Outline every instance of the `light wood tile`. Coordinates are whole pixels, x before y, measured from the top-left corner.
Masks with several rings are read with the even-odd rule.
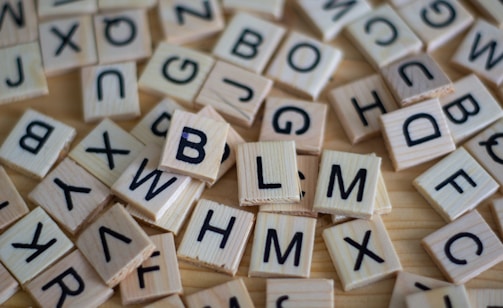
[[[2,264],[0,264],[0,304],[2,304],[19,291],[20,289],[18,282],[12,276]]]
[[[278,86],[284,87],[295,94],[313,100],[317,100],[321,92],[328,81],[337,68],[342,59],[343,54],[340,50],[328,45],[322,43],[303,34],[292,31],[285,40],[275,56],[267,71],[267,76],[274,80]]]
[[[84,169],[71,160],[66,158],[39,183],[30,193],[28,197],[33,203],[41,207],[64,229],[72,235],[76,234],[83,226],[99,212],[100,212],[112,197],[110,190],[102,183]]]
[[[406,307],[406,296],[412,294],[430,290],[433,289],[450,286],[451,284],[447,282],[440,280],[402,271],[400,271],[397,275],[394,286],[390,301],[388,308],[401,308]]]
[[[38,30],[37,19],[34,0],[6,0],[2,2],[2,10],[0,16],[2,16],[0,24],[0,47],[4,47],[26,43],[34,41],[38,38]]]
[[[407,4],[415,0],[391,0],[389,1],[393,6],[398,8]]]
[[[26,285],[26,289],[35,300],[41,307],[76,307],[80,306],[97,307],[109,299],[114,293],[112,289],[105,285],[93,268],[79,251],[75,250]]]
[[[266,101],[259,139],[261,141],[283,141],[294,140],[297,153],[304,154],[319,155],[321,151],[325,134],[325,126],[328,111],[327,104],[291,99],[287,99],[276,97],[269,97]]]
[[[253,241],[248,275],[254,277],[297,277],[308,278],[310,275],[316,223],[316,219],[307,217],[301,217],[284,215],[280,214],[259,212],[257,216]]]
[[[38,5],[38,15],[41,20],[57,17],[68,16],[72,15],[85,14],[91,14],[97,12],[97,0],[61,0],[57,1],[45,0],[37,1]]]
[[[242,278],[240,278],[218,285],[214,287],[191,294],[185,297],[185,300],[188,308],[207,307],[248,307],[253,308],[254,305]]]
[[[0,260],[17,280],[22,284],[33,278],[57,260],[72,248],[73,244],[59,228],[53,220],[44,212],[42,208],[37,207],[11,227],[0,235]]]
[[[482,217],[477,211],[472,211],[456,220],[428,235],[420,242],[430,256],[446,277],[450,281],[456,284],[462,284],[467,282],[503,260],[503,245]]]
[[[83,114],[85,122],[94,122],[106,118],[121,120],[134,118],[140,116],[140,107],[137,82],[136,77],[136,62],[124,62],[124,63],[84,67],[81,71],[81,82],[83,102]]]
[[[376,8],[372,11],[350,24],[346,26],[347,36],[376,70],[404,57],[418,52],[422,49],[423,45],[421,41],[390,5],[385,4]]]
[[[148,9],[152,8],[156,6],[159,0],[98,0],[98,7],[100,11],[114,10],[129,9],[137,8]]]
[[[338,275],[341,280],[343,288],[346,291],[364,286],[374,282],[391,276],[402,269],[399,259],[380,216],[376,216],[371,220],[365,220],[359,219],[341,224],[325,229],[322,234],[329,253]]]
[[[223,8],[228,12],[244,11],[255,14],[267,19],[280,20],[283,16],[285,0],[257,0],[253,1],[239,0],[223,0]]]
[[[500,238],[503,238],[503,198],[493,199],[491,207],[494,220],[496,223],[500,236]]]
[[[467,289],[469,299],[472,307],[484,307],[488,308],[493,307],[501,307],[503,304],[503,289]]]
[[[4,230],[16,221],[29,212],[29,210],[25,202],[17,190],[14,184],[2,166],[0,166],[0,211],[0,231]]]
[[[69,154],[70,157],[105,184],[110,187],[119,177],[122,173],[139,154],[143,149],[144,145],[109,119],[103,119]]]
[[[330,279],[267,279],[266,284],[266,308],[283,307],[293,307],[330,308],[334,308],[334,281]]]
[[[395,171],[406,169],[437,158],[455,150],[455,145],[450,133],[445,116],[442,110],[438,99],[435,98],[385,114],[380,117],[381,130],[387,150],[393,164]]]
[[[497,27],[502,28],[503,26],[503,5],[499,2],[497,2],[489,0],[481,0],[473,2],[473,4],[478,10],[492,21]]]
[[[263,71],[280,42],[286,31],[284,28],[246,13],[237,13],[231,20],[215,45],[212,52],[216,57],[259,74]]]
[[[174,308],[185,308],[185,306],[181,298],[178,294],[175,294],[159,300],[144,306],[144,308],[167,308],[165,307]]]
[[[182,293],[182,284],[176,256],[176,251],[173,233],[166,233],[150,236],[150,238],[156,247],[150,258],[145,261],[132,273],[123,280],[120,284],[121,299],[123,305],[138,304],[154,300],[169,295]]]
[[[94,268],[105,283],[110,287],[114,287],[151,256],[155,249],[155,245],[135,221],[125,210],[121,204],[116,203],[99,217],[88,227],[82,232],[76,241],[76,245],[85,257]]]
[[[241,126],[250,127],[254,122],[257,114],[266,96],[271,89],[273,84],[272,80],[234,65],[226,63],[222,61],[217,61],[202,88],[195,102],[196,104],[204,106],[212,106],[218,111],[230,122]]]
[[[408,295],[406,298],[407,307],[413,308],[430,307],[448,307],[471,308],[467,293],[464,284],[459,286],[450,286],[424,292]]]
[[[0,160],[6,165],[26,175],[39,179],[43,178],[49,171],[51,167],[55,164],[59,157],[65,153],[76,134],[76,129],[36,111],[28,108],[23,114],[0,148]]]

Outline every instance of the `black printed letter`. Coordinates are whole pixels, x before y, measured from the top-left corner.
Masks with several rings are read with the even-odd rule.
[[[342,200],[347,200],[350,194],[351,194],[357,183],[359,183],[356,201],[361,202],[363,198],[364,190],[366,181],[367,169],[359,169],[355,177],[346,191],[342,174],[341,165],[332,165],[328,188],[327,193],[327,198],[331,198],[333,194],[334,186],[336,178],[337,180],[338,186]]]
[[[427,16],[429,11],[425,8],[422,9],[420,13],[422,20],[428,25],[433,28],[442,28],[447,26],[451,24],[456,18],[456,11],[449,2],[442,0],[437,0],[434,2],[430,3],[431,10],[439,16],[442,14],[442,7],[445,8],[448,13],[447,17],[442,21],[434,21]]]
[[[281,183],[264,183],[263,174],[262,157],[257,155],[256,159],[257,167],[257,173],[258,185],[259,189],[277,189],[282,187]]]
[[[421,62],[413,61],[411,62],[407,62],[399,66],[398,70],[400,76],[407,86],[412,87],[413,85],[412,80],[404,73],[407,68],[415,66],[419,68],[427,78],[428,80],[432,80],[435,78],[434,77],[428,69]]]
[[[118,46],[124,46],[129,44],[136,38],[137,32],[136,25],[133,20],[128,17],[124,16],[114,18],[110,19],[105,18],[103,21],[105,23],[104,34],[106,39],[111,45]],[[120,40],[113,37],[111,30],[112,27],[120,27],[120,23],[124,23],[129,29],[129,34],[125,38],[123,37],[125,32],[122,27],[118,32],[121,35]]]
[[[73,267],[70,267],[62,273],[50,281],[41,288],[44,292],[56,284],[61,288],[62,293],[56,305],[57,308],[63,307],[65,300],[67,295],[72,296],[76,296],[84,292],[85,288],[85,284],[83,280]],[[74,289],[71,289],[64,281],[66,276],[71,276],[78,286]],[[75,283],[71,283],[70,286],[75,286]]]
[[[449,260],[454,263],[460,265],[464,265],[468,262],[464,259],[459,259],[453,256],[451,252],[451,247],[453,243],[462,238],[469,238],[473,240],[477,246],[476,255],[479,256],[483,253],[483,248],[484,250],[483,244],[479,237],[474,234],[467,232],[462,232],[453,236],[446,242],[444,247],[444,251]]]
[[[441,137],[441,133],[438,124],[433,116],[425,113],[418,113],[407,118],[404,122],[402,129],[408,148],[431,140]],[[433,129],[433,133],[413,140],[410,135],[410,131],[409,128],[410,124],[416,121],[421,119],[428,120],[431,124]]]
[[[266,239],[265,250],[263,260],[264,263],[268,263],[269,261],[271,249],[271,245],[274,244],[274,248],[275,250],[278,263],[282,265],[285,263],[294,247],[295,246],[294,262],[294,266],[298,267],[300,263],[301,251],[303,239],[303,232],[296,232],[283,255],[281,254],[281,250],[277,233],[275,229],[268,229]]]
[[[448,184],[450,184],[455,188],[457,192],[461,194],[464,192],[463,190],[458,184],[455,180],[456,178],[460,176],[464,178],[472,187],[476,187],[477,185],[474,181],[463,169],[460,169],[457,171],[435,187],[435,190],[438,191],[444,187]]]
[[[35,155],[37,155],[40,150],[44,145],[47,140],[48,140],[54,129],[54,127],[46,123],[37,120],[30,122],[26,129],[26,133],[19,141],[20,147],[29,152]]]
[[[301,135],[307,132],[310,126],[310,118],[308,113],[304,110],[300,108],[293,106],[285,106],[280,108],[275,112],[273,116],[272,123],[275,132],[282,134],[292,134],[292,122],[287,120],[283,128],[281,128],[279,122],[279,117],[286,112],[292,111],[301,115],[303,119],[303,123],[302,127],[296,130],[295,133],[297,135]]]
[[[192,81],[196,76],[198,72],[198,63],[188,59],[183,60],[180,66],[180,71],[185,71],[190,68],[190,72],[186,78],[179,79],[171,76],[168,71],[169,65],[174,61],[180,60],[179,56],[174,56],[167,59],[164,64],[162,70],[163,76],[168,80],[176,84],[186,84]]]
[[[191,8],[188,8],[184,6],[180,5],[175,6],[174,11],[175,9],[178,24],[183,25],[185,24],[183,13],[186,13],[209,21],[213,18],[212,11],[210,4],[208,0],[203,0],[204,10],[206,11],[202,12],[199,12]]]
[[[456,124],[462,124],[466,122],[469,116],[473,116],[479,113],[480,107],[478,103],[473,96],[469,93],[443,106],[443,110],[447,117],[450,121]],[[458,119],[450,110],[454,108],[459,109],[461,115]],[[471,110],[467,110],[463,102],[467,101],[472,107]]]
[[[207,142],[207,137],[205,133],[199,130],[188,127],[184,127],[182,131],[182,135],[180,138],[176,156],[176,159],[192,164],[197,164],[201,163],[204,159],[206,154],[204,148]],[[189,148],[197,152],[197,156],[187,156],[185,153],[185,148]],[[195,135],[199,137],[199,142],[195,142],[189,141],[189,135]]]
[[[380,110],[381,114],[383,114],[387,113],[385,107],[380,99],[380,98],[375,90],[372,90],[371,93],[375,101],[374,103],[361,107],[359,106],[357,101],[355,97],[351,97],[351,101],[358,114],[360,119],[364,125],[364,126],[368,126],[368,122],[364,114],[367,111],[372,109],[377,108]]]
[[[261,34],[252,30],[245,28],[239,37],[238,40],[234,45],[231,52],[234,55],[246,59],[252,59],[256,56],[258,52],[258,47],[262,44],[263,38]],[[246,48],[245,51],[241,49]],[[241,48],[239,47],[244,46]]]
[[[371,31],[371,29],[375,23],[382,23],[389,27],[390,31],[391,29],[391,34],[389,38],[384,40],[380,39],[376,39],[375,42],[378,45],[383,46],[387,46],[392,44],[398,37],[398,31],[396,27],[388,20],[384,18],[380,17],[369,19],[365,25],[365,31],[368,35]]]
[[[133,191],[153,177],[153,179],[147,193],[144,198],[148,202],[170,186],[177,181],[177,177],[172,177],[158,188],[157,189],[157,185],[163,172],[163,171],[157,169],[152,171],[142,178],[140,179],[142,173],[148,162],[148,159],[144,158],[133,179],[129,186],[129,190]]]
[[[202,227],[201,228],[198,236],[197,241],[200,242],[202,241],[206,233],[206,231],[211,231],[222,235],[223,237],[220,243],[219,247],[220,249],[224,249],[227,242],[231,233],[232,229],[236,219],[236,217],[232,216],[231,217],[226,229],[223,229],[210,225],[210,222],[213,215],[214,211],[210,209],[207,213]]]
[[[10,244],[15,248],[20,249],[33,249],[36,251],[30,255],[25,261],[26,263],[30,263],[32,261],[48,249],[57,242],[57,238],[54,238],[50,240],[45,244],[39,244],[37,243],[39,239],[42,232],[43,224],[40,222],[38,222],[34,235],[32,242],[28,244],[26,243],[14,243]]]
[[[287,58],[287,62],[292,69],[298,72],[302,73],[306,73],[311,71],[315,69],[319,63],[321,58],[321,54],[319,49],[315,46],[309,43],[297,43],[289,52]],[[301,49],[305,49],[306,48],[311,50],[314,54],[315,58],[312,63],[301,68],[298,64],[294,63],[294,57],[296,52]],[[305,57],[299,58],[304,59]]]

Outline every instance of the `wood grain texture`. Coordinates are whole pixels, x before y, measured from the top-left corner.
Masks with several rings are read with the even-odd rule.
[[[501,289],[468,289],[467,291],[472,307],[497,307],[503,305],[503,293]]]
[[[334,284],[333,280],[327,279],[267,279],[266,296],[266,308],[272,308],[284,305],[289,307],[296,308],[308,307],[315,308],[334,308],[334,293],[333,288]]]
[[[14,45],[31,42],[38,38],[38,31],[37,18],[35,8],[35,1],[31,0],[7,0],[2,3],[2,7],[7,7],[11,9],[11,15],[7,14],[8,10],[2,13],[5,13],[0,30],[0,47],[4,47]],[[17,22],[17,20],[21,20],[22,22]]]
[[[19,284],[16,280],[2,264],[0,264],[0,304],[4,303],[6,301],[17,292],[20,290]]]
[[[468,294],[464,285],[457,286],[449,286],[436,289],[424,292],[417,293],[409,295],[406,298],[407,307],[411,308],[432,307],[441,307],[445,306],[448,307],[471,308],[470,302],[469,301]]]
[[[190,295],[186,297],[186,303],[188,308],[207,307],[205,306],[214,307],[236,306],[243,307],[254,307],[247,289],[242,279],[236,279]]]
[[[283,15],[285,0],[257,0],[253,1],[241,0],[223,0],[222,4],[224,9],[229,12],[243,11],[253,13],[258,15],[262,17],[276,20],[280,20]]]
[[[0,194],[1,198],[0,205],[0,230],[4,230],[13,223],[19,219],[23,216],[28,213],[29,209],[22,197],[17,190],[4,168],[0,166],[0,183],[3,183],[0,186]]]
[[[406,297],[411,294],[417,293],[451,285],[449,282],[444,281],[402,271],[400,271],[397,276],[390,301],[389,308],[399,308],[406,307]]]

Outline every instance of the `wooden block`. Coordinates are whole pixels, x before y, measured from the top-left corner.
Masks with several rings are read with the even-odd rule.
[[[317,212],[313,211],[313,206],[318,176],[319,160],[318,156],[297,155],[298,174],[300,179],[301,191],[302,198],[299,203],[283,204],[269,204],[260,206],[260,211],[265,212],[273,212],[294,215],[313,217],[317,217]]]
[[[134,61],[144,59],[151,56],[152,51],[149,24],[147,13],[144,9],[139,8],[131,10],[94,15],[94,26],[96,38],[96,46],[100,64],[128,61]]]
[[[325,126],[327,115],[327,105],[323,103],[318,103],[299,100],[274,97],[269,97],[266,103],[259,139],[261,141],[282,141],[295,140],[297,154],[304,154],[319,155],[323,144],[325,133]]]
[[[284,28],[275,24],[245,13],[237,13],[231,20],[215,45],[212,52],[216,57],[236,65],[240,66],[257,74],[261,74],[280,42],[286,31]]]
[[[169,233],[165,233],[151,236],[150,238],[156,247],[150,258],[145,261],[131,274],[124,279],[120,284],[120,288],[122,303],[124,305],[136,304],[154,300],[173,294],[182,292],[182,286],[176,253],[174,238],[173,234]]]
[[[178,294],[175,294],[159,300],[144,306],[144,308],[167,308],[165,307],[174,308],[185,308],[185,306],[181,298]]]
[[[439,100],[435,98],[404,108],[385,114],[380,117],[381,130],[388,152],[393,164],[395,171],[406,169],[436,158],[455,150],[455,145],[450,134],[446,119],[440,105]]]
[[[103,119],[68,155],[90,173],[110,187],[119,177],[122,173],[139,154],[143,149],[143,145],[137,140],[109,119]]]
[[[2,18],[0,22],[0,47],[11,46],[35,41],[38,37],[37,17],[35,10],[35,5],[33,0],[6,0],[2,2],[2,12],[0,15]]]
[[[442,107],[452,136],[456,144],[459,144],[491,124],[503,116],[502,109],[498,102],[479,79],[474,75],[469,75],[457,81],[453,84],[454,92],[439,98]]]
[[[455,0],[436,0],[420,1],[416,0],[411,3],[400,8],[398,12],[411,28],[421,39],[425,43],[427,52],[431,52],[442,46],[468,28],[473,23],[474,18],[466,8],[459,2]]]
[[[134,136],[143,143],[147,144],[151,143],[163,146],[166,140],[167,132],[171,122],[172,115],[176,109],[180,109],[184,110],[186,109],[170,98],[166,98],[161,101],[144,116],[134,127],[130,132]]]
[[[76,130],[72,127],[31,109],[27,109],[23,114],[0,148],[0,161],[6,165],[26,175],[39,179],[43,178],[58,159],[61,154],[66,151],[76,134]]]
[[[72,248],[73,244],[65,235],[51,218],[44,212],[42,208],[37,207],[11,227],[0,235],[0,260],[17,280],[22,284],[36,276],[62,256]]]
[[[161,149],[158,145],[152,144],[148,144],[140,154],[131,162],[111,188],[112,192],[117,196],[131,205],[135,207],[147,217],[154,220],[158,220],[163,216],[173,203],[183,192],[191,180],[188,176],[181,175],[162,171],[157,169],[159,160],[161,155]]]
[[[316,219],[307,217],[300,217],[271,213],[258,212],[254,234],[248,275],[256,277],[297,277],[308,278],[310,274],[316,223]]]
[[[351,217],[370,219],[374,211],[375,200],[376,196],[378,178],[380,171],[381,157],[329,150],[324,150],[322,155],[313,209],[318,212],[325,213],[343,215]]]
[[[175,200],[170,208],[159,220],[155,221],[147,217],[132,206],[127,206],[127,209],[130,214],[142,223],[161,230],[171,232],[176,235],[179,233],[188,216],[192,209],[193,205],[200,197],[206,185],[202,182],[197,180],[191,180],[184,192]]]
[[[187,48],[166,43],[160,43],[144,70],[138,82],[140,89],[155,94],[163,96],[169,96],[178,100],[186,106],[192,107],[192,103],[213,65],[214,61],[212,58],[200,52]]]
[[[406,298],[407,307],[413,308],[428,307],[450,307],[469,308],[471,307],[466,290],[464,284],[459,286],[450,286],[424,292],[408,295]]]
[[[237,171],[239,202],[241,206],[270,204],[273,203],[292,203],[299,202],[301,193],[294,141],[273,141],[267,142],[246,143],[238,145],[237,150]]]
[[[135,221],[125,210],[121,204],[117,203],[111,207],[82,232],[75,243],[78,248],[94,268],[105,283],[110,287],[114,287],[151,256],[155,249],[155,245]]]
[[[439,65],[426,53],[413,55],[384,67],[381,70],[381,74],[399,105],[405,106],[428,99],[443,96],[454,91],[452,83],[448,76],[444,73]]]
[[[393,6],[398,8],[407,4],[415,0],[391,0],[389,1]]]
[[[49,92],[46,79],[42,65],[42,60],[39,47],[37,42],[33,42],[0,49],[0,74],[2,82],[0,84],[0,105],[3,104],[30,98],[48,94]]]
[[[437,230],[423,239],[421,243],[427,252],[446,277],[450,281],[456,284],[462,284],[477,276],[484,271],[503,260],[503,245],[482,217],[477,211],[472,211],[443,227]]]
[[[371,220],[366,220],[358,219],[331,227],[324,230],[322,234],[329,253],[338,275],[341,280],[344,290],[346,291],[366,285],[391,276],[402,269],[400,262],[380,216],[376,216]]]
[[[183,44],[200,40],[215,34],[223,29],[225,25],[220,3],[215,0],[159,0],[159,6],[158,8],[159,18],[164,34],[166,42],[174,44]]]
[[[12,296],[20,290],[19,285],[18,283],[1,263],[0,264],[0,304],[1,304],[5,302]]]
[[[336,88],[330,91],[328,98],[350,142],[353,144],[372,138],[380,134],[381,129],[378,121],[381,114],[393,111],[397,109],[396,103],[393,97],[387,88],[379,74],[374,74]]]
[[[211,288],[200,291],[189,295],[184,298],[188,308],[207,307],[248,307],[253,308],[254,306],[245,284],[244,283],[242,277],[216,286]]]
[[[245,141],[233,127],[229,126],[228,132],[223,155],[221,160],[219,169],[218,174],[216,180],[217,181],[231,168],[235,165],[236,161],[236,149],[238,145],[244,143]],[[224,118],[212,107],[209,105],[200,110],[197,114],[205,117],[213,119],[218,121],[225,122]],[[208,182],[208,186],[211,187],[211,186]]]
[[[317,100],[325,85],[337,68],[341,60],[343,55],[341,51],[329,45],[324,44],[303,34],[292,31],[285,40],[268,69],[267,76],[274,80],[278,86],[283,86],[297,95],[313,100]]]
[[[502,289],[467,289],[468,295],[472,307],[483,307],[490,308],[501,307],[503,304],[503,294]]]
[[[255,14],[267,19],[280,20],[283,15],[285,0],[257,0],[253,1],[239,0],[223,0],[223,8],[228,12],[243,11]]]
[[[0,231],[3,231],[13,223],[29,212],[29,210],[25,202],[17,190],[11,179],[9,177],[4,168],[0,165],[0,199]],[[2,289],[0,286],[0,290]],[[0,303],[2,302],[0,299]],[[0,281],[1,284],[1,278]]]
[[[251,127],[260,108],[264,99],[271,89],[273,84],[272,80],[234,65],[226,63],[222,61],[217,61],[205,82],[195,102],[199,105],[206,106],[212,106],[218,111],[230,122],[242,126]]]
[[[502,28],[503,26],[503,6],[500,2],[496,2],[489,0],[482,0],[478,1],[475,1],[473,4],[479,11],[491,20],[492,20],[495,25],[500,28]]]
[[[38,206],[42,207],[61,227],[71,234],[74,235],[108,203],[112,197],[110,190],[102,183],[84,169],[71,160],[66,158],[53,170],[32,190],[28,196],[31,201]]]
[[[221,161],[224,153],[227,136],[230,125],[226,123],[184,111],[176,110],[173,115],[171,128],[168,132],[166,143],[159,164],[159,169],[171,172],[183,174],[212,184],[216,181]]]
[[[492,213],[500,234],[501,238],[503,238],[503,198],[499,198],[493,200],[491,205]]]
[[[478,19],[467,34],[452,57],[452,63],[465,70],[475,73],[479,77],[493,86],[500,86],[503,82],[503,65],[502,58],[499,51],[503,42],[503,34],[500,29],[490,24],[482,19]],[[496,57],[493,53],[498,52]]]
[[[353,1],[337,3],[337,1],[328,2],[321,0],[298,0],[295,2],[297,9],[316,31],[317,33],[325,42],[333,40],[341,31],[346,25],[356,20],[367,13],[371,11],[372,7],[366,0],[358,1]]]
[[[48,19],[53,17],[57,17],[73,15],[84,14],[91,14],[97,12],[97,0],[63,0],[55,1],[43,0],[38,1],[38,15],[41,20]]]
[[[98,7],[100,11],[115,10],[130,9],[137,8],[148,9],[152,8],[157,5],[158,0],[98,0]]]
[[[134,118],[140,115],[140,108],[136,75],[136,62],[123,62],[125,63],[115,64],[92,66],[86,67],[81,70],[81,82],[83,102],[83,114],[85,122],[94,122],[106,118],[121,120]]]
[[[465,149],[461,147],[446,157],[429,169],[420,175],[413,181],[413,185],[436,211],[448,222],[456,219],[468,211],[472,210],[498,190],[499,186],[495,180],[489,175]]]
[[[113,290],[106,285],[104,283],[79,250],[75,250],[46,271],[27,284],[26,289],[35,300],[40,307],[75,307],[79,306],[96,307],[100,306],[113,295]]]
[[[297,307],[326,308],[334,308],[334,281],[330,279],[266,279],[266,307],[270,308],[277,307]]]
[[[421,41],[395,11],[387,4],[383,4],[362,17],[346,26],[346,31],[348,37],[376,70],[393,62],[409,55],[417,53],[422,49],[423,45]]]
[[[187,227],[183,238],[177,250],[177,255],[179,259],[201,266],[205,267],[234,276],[237,271],[253,226],[254,216],[252,213],[208,200],[202,199],[198,203]]]
[[[58,74],[65,73],[73,69],[84,66],[96,64],[98,59],[96,48],[92,17],[88,15],[73,17],[45,22],[39,24],[39,36],[45,74],[51,76]],[[43,3],[48,1],[39,1]]]
[[[451,284],[447,282],[423,276],[402,271],[399,271],[397,275],[394,286],[390,301],[388,308],[401,308],[406,307],[406,296],[416,293],[427,291],[433,289],[450,286]]]

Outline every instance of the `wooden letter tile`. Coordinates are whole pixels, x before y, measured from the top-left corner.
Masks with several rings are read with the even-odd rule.
[[[41,307],[75,307],[79,306],[96,307],[102,304],[113,295],[113,290],[105,285],[93,268],[79,251],[75,250],[46,271],[27,284],[26,289]]]
[[[122,173],[139,154],[143,149],[144,145],[122,129],[109,119],[103,119],[69,154],[70,157],[105,184],[110,187],[119,177]]]
[[[253,226],[254,216],[252,213],[237,209],[208,200],[202,199],[198,203],[191,218],[177,252],[178,258],[199,265],[232,275],[235,275],[237,271]]]
[[[323,308],[334,308],[334,284],[333,280],[325,279],[267,279],[266,284],[266,308],[283,307],[300,307]]]
[[[273,84],[272,80],[266,78],[262,76],[231,64],[228,64],[222,61],[218,61],[210,73],[195,102],[199,105],[206,106],[212,106],[223,115],[226,119],[235,124],[248,127],[252,125],[264,99],[271,89]]]
[[[5,229],[20,218],[29,212],[29,210],[25,202],[17,190],[14,184],[9,177],[4,168],[0,166],[0,231]]]
[[[430,0],[426,1],[416,0],[409,4],[400,8],[399,13],[412,29],[422,40],[425,43],[427,52],[431,52],[443,45],[469,27],[472,23],[474,18],[460,2],[455,0]]]
[[[99,59],[99,63],[103,64],[116,62],[140,60],[149,57],[152,51],[151,44],[151,39],[149,26],[149,22],[146,11],[141,9],[133,10],[109,13],[97,15],[94,16],[94,26],[96,38],[96,43]]]
[[[114,194],[131,205],[135,207],[150,219],[157,220],[162,217],[173,203],[183,192],[191,180],[188,176],[185,176],[162,171],[157,169],[161,153],[161,148],[154,144],[148,144],[144,149],[129,165],[119,178],[113,185],[111,189]]]
[[[136,62],[125,62],[125,63],[106,65],[92,66],[86,67],[81,70],[81,82],[83,101],[83,113],[85,122],[92,122],[100,120],[107,117],[113,119],[128,119],[136,117],[140,115],[140,108],[136,75]]]
[[[92,17],[89,15],[84,15],[77,17],[72,17],[64,19],[53,20],[39,24],[39,36],[45,73],[46,75],[50,76],[66,72],[83,66],[96,64],[98,59],[96,48]],[[48,1],[38,1],[42,3]]]
[[[447,221],[452,221],[456,219],[466,212],[475,208],[483,201],[496,192],[499,187],[497,183],[477,162],[465,149],[461,147],[443,159],[414,180],[413,185],[438,213]]]
[[[493,200],[491,207],[494,219],[498,227],[498,228],[501,238],[503,238],[503,198],[499,198]]]
[[[406,296],[412,294],[430,290],[433,289],[450,286],[451,284],[447,282],[423,276],[406,272],[400,271],[397,275],[390,302],[388,308],[401,308],[406,307]]]
[[[473,211],[441,228],[424,238],[421,243],[430,256],[447,278],[450,281],[456,284],[462,284],[477,276],[484,271],[503,260],[503,245],[482,217],[477,211]]]
[[[216,286],[211,288],[200,291],[189,295],[185,297],[185,300],[188,308],[211,307],[248,307],[253,308],[254,306],[243,279],[239,278]]]
[[[54,17],[67,16],[71,15],[86,14],[91,14],[97,12],[97,0],[86,0],[70,1],[66,0],[62,1],[43,0],[38,1],[38,15],[40,19],[48,19]]]
[[[34,277],[57,260],[73,247],[73,243],[69,240],[52,219],[44,212],[42,208],[37,207],[11,227],[0,235],[0,260],[20,283],[23,284]]]
[[[381,73],[384,79],[399,105],[404,106],[428,99],[445,95],[454,91],[452,83],[449,78],[442,70],[438,64],[426,53],[422,53],[416,55],[410,56],[382,68]]]
[[[402,269],[400,262],[380,216],[376,216],[371,220],[365,220],[359,219],[334,226],[323,231],[323,238],[342,284],[345,291],[360,287],[388,277]]]
[[[26,43],[34,41],[38,38],[38,31],[37,18],[35,10],[35,4],[33,0],[6,0],[2,2],[2,9],[0,15],[2,17],[0,21],[0,47],[4,47]]]
[[[100,11],[115,10],[127,9],[140,8],[145,9],[152,8],[157,4],[158,0],[98,0],[98,7]]]
[[[86,222],[97,214],[108,202],[112,196],[109,189],[102,183],[70,159],[66,158],[37,185],[30,193],[28,197],[35,204],[42,207],[63,228],[71,234],[76,234]]]
[[[230,12],[239,11],[243,11],[255,14],[268,19],[280,20],[282,18],[285,2],[285,0],[256,0],[252,1],[242,0],[223,0],[223,6],[226,11]]]
[[[123,305],[136,304],[154,300],[169,295],[182,292],[182,285],[179,270],[173,233],[166,233],[151,236],[150,238],[156,247],[150,258],[145,261],[132,273],[123,280],[120,284],[120,290]]]
[[[380,134],[379,116],[384,113],[390,112],[397,109],[396,102],[384,83],[380,75],[374,74],[331,90],[328,96],[330,102],[350,142],[353,144],[372,138]]]
[[[406,169],[434,159],[455,150],[455,145],[450,134],[446,119],[440,105],[439,101],[437,98],[415,104],[380,116],[381,129],[388,152],[393,164],[395,171]]]
[[[89,262],[95,269],[104,282],[111,287],[115,286],[126,277],[151,256],[155,249],[155,245],[135,221],[125,210],[121,204],[117,203],[104,213],[87,228],[83,231],[77,240],[76,245]]]
[[[342,52],[332,46],[324,44],[303,34],[292,31],[288,36],[277,53],[267,72],[267,76],[276,81],[278,86],[283,86],[297,95],[313,100],[317,100],[325,85],[337,68],[342,58]]]
[[[144,70],[138,82],[140,89],[155,94],[163,96],[170,96],[179,100],[187,106],[192,107],[192,103],[212,67],[214,63],[213,58],[195,50],[166,43],[160,43]]]
[[[315,211],[323,213],[335,214],[358,218],[371,218],[374,210],[378,178],[380,172],[381,158],[374,156],[328,150],[324,150],[322,155],[319,174],[316,189],[316,193],[313,207]]]
[[[20,288],[18,283],[1,263],[0,264],[0,304],[3,304],[5,302],[12,296],[19,291]]]
[[[296,0],[295,4],[297,5],[299,11],[315,29],[324,42],[333,40],[346,25],[356,20],[365,14],[371,11],[371,5],[365,0],[340,2],[334,1],[330,2],[322,0]]]
[[[160,0],[158,10],[160,20],[166,41],[173,44],[183,44],[199,40],[212,35],[218,32],[224,28],[224,21],[219,1],[215,0]]]
[[[271,213],[263,213],[258,212],[254,234],[252,248],[252,252],[249,269],[249,276],[264,277],[297,277],[308,278],[310,274],[312,255],[313,253],[316,219],[307,217],[300,217]]]
[[[22,173],[35,178],[40,179],[44,177],[56,162],[61,153],[67,150],[76,133],[75,129],[63,123],[31,109],[27,109],[23,115],[0,148],[0,160],[6,165]]]
[[[253,205],[258,205],[276,203],[292,203],[300,201],[300,186],[294,141],[273,141],[267,142],[246,143],[238,145],[237,152],[237,171],[239,202],[240,206]]]
[[[356,46],[373,66],[378,69],[406,56],[419,52],[423,46],[422,42],[392,8],[388,4],[384,4],[365,15],[347,26],[346,29],[348,36]]]
[[[494,308],[503,306],[503,289],[467,289],[468,295],[472,307],[484,307],[488,308],[492,307]]]
[[[497,27],[502,28],[503,28],[503,5],[499,2],[497,1],[485,0],[474,1],[473,4],[482,13],[494,22]]]
[[[49,92],[46,79],[42,65],[42,60],[39,47],[37,42],[34,42],[0,49],[0,105],[3,104],[39,96],[48,94]]]
[[[213,183],[216,181],[221,161],[224,153],[227,136],[230,125],[226,123],[184,111],[176,110],[173,115],[172,122],[167,138],[163,153],[160,160],[159,169],[187,175],[206,182]]]
[[[286,31],[285,29],[275,24],[245,13],[237,13],[231,20],[215,45],[212,52],[216,57],[259,74],[262,72],[272,56]]]
[[[442,307],[471,308],[467,292],[464,285],[458,286],[452,286],[444,287],[424,292],[409,295],[406,297],[406,301],[407,307],[411,308],[434,307]]]
[[[144,306],[142,307],[147,308],[167,308],[165,307],[174,308],[185,308],[185,306],[181,298],[178,294],[174,294],[174,295],[169,296],[154,302]]]

